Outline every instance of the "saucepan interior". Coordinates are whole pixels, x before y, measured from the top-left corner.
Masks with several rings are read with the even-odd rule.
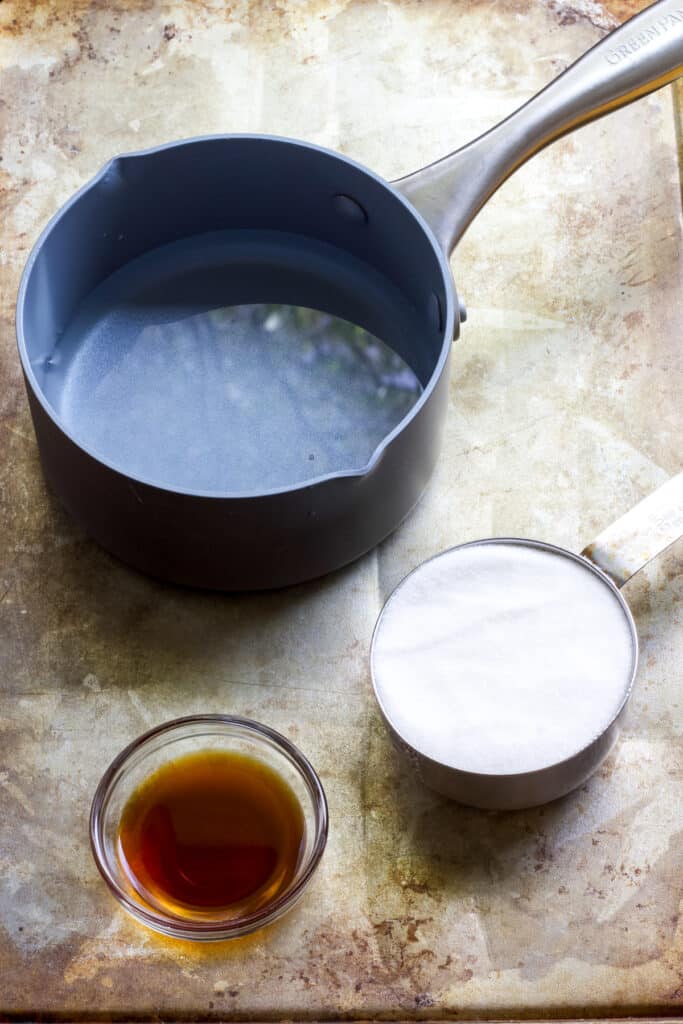
[[[19,302],[19,342],[29,384],[46,412],[78,446],[127,477],[176,492],[221,496],[272,493],[340,474],[363,473],[391,437],[419,410],[443,367],[454,329],[454,300],[447,262],[430,232],[408,203],[381,179],[347,159],[306,144],[265,137],[235,136],[193,140],[115,159],[61,211],[46,229],[27,266]]]

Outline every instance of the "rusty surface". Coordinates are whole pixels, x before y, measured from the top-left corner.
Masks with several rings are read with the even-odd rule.
[[[471,316],[456,353],[446,445],[434,482],[411,519],[376,552],[327,579],[281,593],[239,597],[191,593],[148,581],[114,562],[77,531],[44,488],[15,351],[12,307],[21,268],[40,227],[64,199],[115,153],[197,133],[254,130],[297,135],[344,151],[390,177],[404,173],[467,140],[517,105],[636,4],[528,0],[299,0],[165,3],[155,0],[4,2],[0,4],[0,735],[0,1015],[263,1019],[557,1017],[683,1012],[682,860],[683,782],[683,552],[679,543],[626,588],[642,641],[641,668],[628,729],[601,771],[580,791],[544,809],[499,815],[456,807],[418,787],[391,749],[371,696],[366,656],[373,623],[387,593],[416,562],[448,545],[492,534],[525,535],[577,548],[681,466],[681,216],[674,119],[670,89],[564,140],[521,170],[486,207],[458,250],[453,266]],[[87,843],[88,804],[105,765],[122,746],[152,723],[198,710],[253,715],[292,736],[320,770],[331,804],[331,835],[321,872],[292,915],[251,939],[204,949],[159,938],[132,923],[116,907],[94,869]]]

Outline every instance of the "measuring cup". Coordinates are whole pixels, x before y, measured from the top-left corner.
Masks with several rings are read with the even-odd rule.
[[[638,665],[638,638],[633,618],[620,588],[646,564],[683,534],[683,476],[681,472],[609,527],[579,554],[534,540],[504,538],[476,541],[447,550],[417,567],[393,591],[379,617],[371,644],[371,671],[375,696],[395,744],[407,755],[422,780],[433,789],[464,804],[491,809],[519,809],[552,801],[582,784],[599,766],[616,741],[632,689]]]

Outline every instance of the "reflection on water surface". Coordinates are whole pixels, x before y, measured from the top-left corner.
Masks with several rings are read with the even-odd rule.
[[[169,306],[132,305],[92,319],[88,331],[79,324],[77,345],[64,336],[64,353],[72,352],[61,410],[69,428],[100,455],[134,475],[171,487],[212,491],[247,492],[293,485],[331,472],[362,469],[381,440],[398,424],[420,395],[422,388],[409,366],[383,342],[356,325],[325,313],[295,306],[268,304],[232,306],[200,312]]]

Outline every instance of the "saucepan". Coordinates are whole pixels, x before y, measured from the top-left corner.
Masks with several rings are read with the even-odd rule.
[[[154,576],[188,585],[221,589],[259,589],[283,586],[322,575],[359,557],[393,531],[419,500],[436,462],[446,410],[450,353],[462,317],[447,258],[481,206],[517,167],[556,138],[675,79],[683,70],[683,12],[674,0],[660,0],[598,43],[538,95],[492,130],[436,163],[391,184],[342,155],[302,142],[267,136],[233,135],[192,139],[114,158],[56,214],[35,244],[21,280],[17,311],[18,344],[45,478],[68,511],[93,538],[120,559]]]

